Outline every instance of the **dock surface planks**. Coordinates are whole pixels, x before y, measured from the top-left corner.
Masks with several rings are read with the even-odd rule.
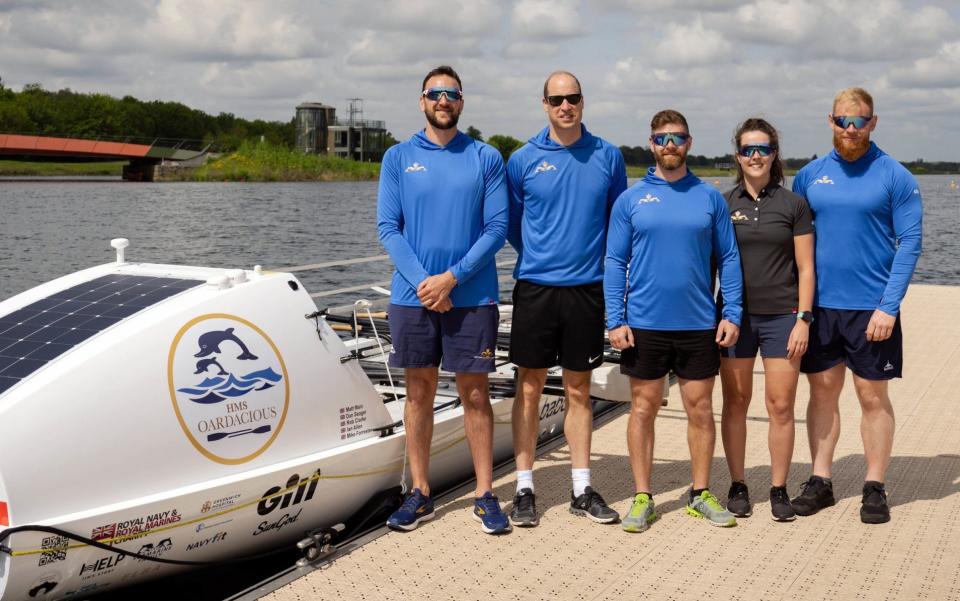
[[[566,445],[538,458],[535,474],[541,525],[496,538],[482,533],[472,518],[470,494],[437,507],[437,519],[408,534],[389,533],[264,597],[272,601],[319,599],[368,600],[392,599],[457,600],[729,599],[734,600],[822,599],[943,600],[960,599],[960,556],[954,548],[960,531],[960,287],[912,285],[903,308],[905,347],[904,378],[890,384],[898,428],[887,483],[892,509],[891,523],[871,526],[859,522],[860,493],[864,471],[858,405],[849,373],[841,401],[841,436],[835,457],[834,481],[837,506],[784,525],[769,518],[769,463],[761,365],[758,361],[748,425],[747,478],[755,504],[754,514],[731,529],[714,528],[685,514],[682,500],[690,479],[684,414],[676,386],[658,419],[654,474],[655,499],[662,518],[643,534],[626,534],[617,525],[601,526],[569,514],[569,457]],[[625,413],[599,428],[593,436],[593,484],[623,516],[633,495],[625,441]],[[804,415],[809,391],[802,376],[797,403],[797,444],[787,489],[793,497],[810,472]],[[730,482],[719,438],[720,387],[717,381],[713,400],[719,427],[711,489],[724,500]],[[511,473],[495,481],[497,495],[509,503],[516,487]]]

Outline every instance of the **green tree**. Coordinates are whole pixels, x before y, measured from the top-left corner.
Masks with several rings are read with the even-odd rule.
[[[490,137],[487,141],[487,143],[499,151],[505,163],[513,151],[522,146],[523,142],[520,140],[507,135],[496,134]]]
[[[482,142],[484,141],[481,131],[474,127],[475,126],[469,125],[465,133],[466,135],[475,140]]]

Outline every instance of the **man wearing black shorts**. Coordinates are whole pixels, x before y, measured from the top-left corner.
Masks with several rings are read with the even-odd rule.
[[[504,242],[509,212],[502,159],[496,150],[459,132],[456,126],[464,104],[460,78],[452,68],[443,65],[429,72],[423,80],[419,103],[427,121],[426,127],[406,141],[388,149],[382,164],[377,207],[379,237],[396,267],[392,282],[389,318],[393,345],[389,365],[405,369],[407,394],[403,411],[413,489],[387,522],[388,527],[409,531],[435,515],[428,479],[434,404],[440,366],[455,373],[457,389],[463,408],[465,429],[477,477],[473,515],[487,534],[507,533],[512,528],[492,491],[493,417],[489,399],[488,372],[493,371],[498,321],[498,283],[494,257]]]
[[[916,179],[900,164],[869,140],[877,122],[872,97],[862,88],[848,88],[837,94],[829,120],[833,133],[834,150],[804,167],[795,177],[793,190],[807,199],[816,220],[817,290],[808,350],[800,366],[811,386],[806,424],[814,467],[801,495],[791,501],[798,515],[811,515],[835,503],[831,481],[833,454],[840,435],[839,399],[844,383],[846,366],[851,369],[862,412],[861,428],[866,466],[860,516],[863,523],[884,523],[890,519],[884,479],[891,456],[895,425],[894,411],[888,393],[888,381],[902,374],[902,338],[899,310],[921,251],[922,229],[922,200]]]
[[[509,240],[517,251],[510,358],[518,367],[517,393],[513,410],[513,429],[517,471],[517,492],[509,518],[518,526],[535,526],[538,522],[532,473],[539,418],[539,404],[549,367],[561,365],[567,407],[563,429],[570,446],[573,487],[570,511],[601,523],[612,523],[620,517],[591,486],[589,465],[592,428],[592,405],[589,394],[592,369],[602,364],[604,341],[602,266],[609,208],[626,186],[625,164],[619,149],[587,131],[581,122],[584,102],[579,81],[570,73],[559,71],[548,76],[543,89],[542,106],[548,117],[549,125],[511,156],[507,167],[510,208]]]
[[[664,110],[652,117],[650,142],[657,164],[646,176],[617,199],[610,219],[603,287],[611,346],[622,351],[621,372],[631,377],[632,407],[627,430],[628,446],[636,490],[632,507],[622,522],[625,532],[643,532],[657,519],[651,485],[654,439],[654,421],[661,404],[664,377],[672,369],[678,376],[682,402],[688,417],[688,442],[691,456],[692,482],[687,501],[687,512],[716,526],[734,526],[736,519],[709,490],[710,470],[716,435],[712,409],[712,390],[720,365],[719,345],[729,347],[736,343],[741,315],[742,278],[738,248],[724,196],[688,171],[685,160],[692,142],[686,119],[678,111]],[[711,258],[717,256],[721,291],[726,302],[718,324],[712,290]]]

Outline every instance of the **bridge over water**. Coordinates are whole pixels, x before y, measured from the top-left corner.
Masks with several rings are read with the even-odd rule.
[[[198,140],[163,138],[108,137],[104,136],[85,138],[64,136],[15,133],[0,133],[0,159],[61,162],[90,162],[128,160],[129,164],[123,167],[123,179],[142,181],[153,181],[162,165],[171,163],[182,164],[204,161],[210,146]]]

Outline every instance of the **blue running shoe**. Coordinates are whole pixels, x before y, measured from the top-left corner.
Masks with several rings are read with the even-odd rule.
[[[480,522],[484,532],[490,534],[503,534],[511,531],[512,527],[506,514],[502,513],[498,498],[490,492],[488,490],[482,497],[476,498],[474,507],[473,516],[476,521]]]
[[[388,518],[386,525],[394,530],[410,531],[414,530],[420,522],[429,520],[434,517],[434,504],[431,497],[423,495],[419,488],[415,488],[407,496],[400,507]]]

